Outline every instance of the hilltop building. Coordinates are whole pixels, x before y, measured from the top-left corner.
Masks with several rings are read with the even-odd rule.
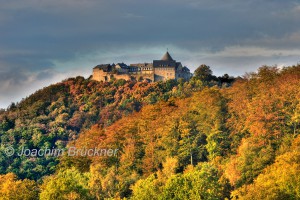
[[[140,63],[127,65],[123,63],[111,64],[100,64],[93,68],[93,74],[92,79],[99,81],[109,81],[112,79],[122,79],[129,80],[133,79],[140,80],[146,80],[150,82],[164,81],[172,79],[176,79],[182,78],[186,80],[189,80],[191,76],[190,70],[179,62],[176,62],[176,60],[173,60],[169,52],[166,52],[163,57],[159,60],[153,60],[153,63]]]

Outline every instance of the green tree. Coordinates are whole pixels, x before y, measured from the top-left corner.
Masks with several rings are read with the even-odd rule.
[[[163,189],[162,199],[172,199],[177,200],[186,199],[211,200],[216,199],[216,200],[224,198],[222,193],[223,187],[220,183],[218,175],[218,170],[210,164],[204,163],[196,168],[183,174],[178,174],[170,178],[167,182]]]
[[[50,200],[54,199],[69,200],[93,199],[89,193],[88,180],[89,182],[89,174],[85,173],[80,173],[77,169],[73,168],[58,172],[58,174],[50,176],[45,178],[41,187],[40,199],[43,200]]]
[[[143,180],[143,179],[137,181],[132,187],[133,194],[131,199],[134,200],[145,200],[152,199],[154,200],[159,199],[160,190],[158,182],[158,181],[153,173],[152,175],[151,175],[147,178]]]
[[[209,66],[208,66],[204,64],[201,65],[196,69],[194,73],[194,77],[196,80],[200,80],[204,82],[208,82],[212,80],[213,76],[212,75],[212,71]]]

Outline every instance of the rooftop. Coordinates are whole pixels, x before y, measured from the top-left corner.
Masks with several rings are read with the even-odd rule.
[[[174,61],[170,55],[168,51],[167,51],[161,59],[161,60],[166,61]]]

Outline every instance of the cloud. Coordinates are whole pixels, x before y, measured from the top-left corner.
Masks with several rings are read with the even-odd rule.
[[[20,101],[23,98],[27,96],[37,90],[37,87],[41,88],[53,82],[59,75],[59,74],[47,70],[39,72],[30,72],[22,70],[6,70],[5,72],[1,69],[0,78],[0,85],[1,83],[0,92],[1,93],[0,100],[0,107],[5,108],[12,102]]]
[[[154,0],[150,1],[142,0],[29,0],[16,0],[12,1],[0,0],[0,79],[0,107],[5,107],[12,101],[17,101],[45,85],[59,81],[69,76],[82,75],[87,77],[91,72],[92,67],[101,63],[124,62],[128,63],[148,61],[159,58],[168,47],[174,58],[193,69],[203,63],[209,64],[216,74],[226,73],[240,75],[247,71],[252,71],[263,64],[294,64],[299,61],[300,37],[299,19],[300,15],[299,9],[300,5],[297,0],[267,0],[263,1],[255,0],[244,1],[236,0],[229,0],[225,2],[220,0]]]
[[[82,76],[82,70],[77,69],[71,70],[67,72],[62,72],[50,69],[43,70],[39,71],[15,70],[10,70],[4,71],[0,69],[0,85],[1,83],[0,92],[0,108],[5,108],[13,102],[18,102],[22,99],[28,96],[38,90],[49,85],[60,81],[70,77],[74,77],[80,75]]]

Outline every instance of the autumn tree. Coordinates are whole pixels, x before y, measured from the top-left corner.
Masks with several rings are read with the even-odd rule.
[[[18,200],[31,200],[38,199],[38,194],[39,190],[37,185],[34,181],[26,179],[22,180],[18,180],[15,174],[11,173],[9,173],[5,175],[0,175],[0,189],[1,187],[0,194],[0,199],[3,200],[13,199]]]
[[[300,140],[299,135],[294,141],[289,151],[277,157],[275,163],[266,168],[266,170],[258,176],[252,184],[242,186],[242,187],[232,192],[233,199],[268,199],[272,200],[291,199],[300,199],[300,179],[298,174],[300,173],[299,169],[300,157],[299,148]]]

